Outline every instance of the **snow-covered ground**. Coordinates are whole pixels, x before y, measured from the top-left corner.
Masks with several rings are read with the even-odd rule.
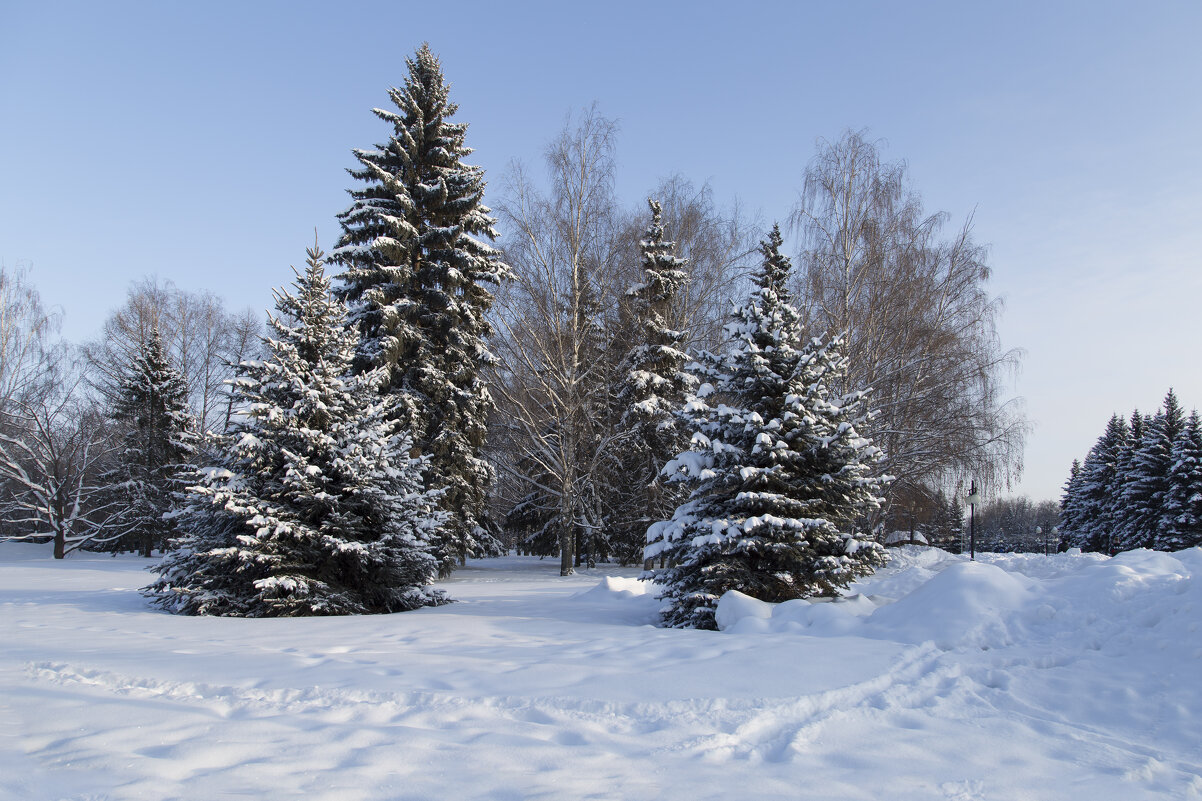
[[[729,595],[720,608],[721,633],[655,629],[656,602],[630,570],[607,568],[561,579],[552,560],[513,558],[473,563],[444,584],[457,604],[390,616],[272,620],[175,617],[149,608],[136,590],[150,578],[141,559],[80,555],[55,563],[44,545],[0,544],[0,798],[5,799],[445,799],[999,799],[1181,799],[1202,794],[1202,553],[980,557],[976,564],[931,549],[901,548],[891,566],[852,589],[856,596],[834,603],[768,605]]]

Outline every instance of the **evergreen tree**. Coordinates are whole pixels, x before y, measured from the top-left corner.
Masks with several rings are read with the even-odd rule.
[[[451,516],[436,547],[441,575],[449,574],[456,561],[489,549],[483,518],[493,469],[481,456],[492,402],[479,372],[492,358],[484,342],[491,331],[487,315],[494,299],[490,289],[509,274],[497,251],[483,241],[495,239],[494,222],[482,200],[485,183],[482,169],[461,162],[472,150],[464,145],[467,125],[448,121],[458,109],[450,100],[438,60],[424,43],[409,64],[405,87],[389,91],[397,111],[377,109],[373,112],[393,129],[388,141],[371,149],[353,151],[361,166],[349,173],[364,185],[350,191],[354,203],[339,216],[343,232],[332,258],[345,267],[338,295],[349,304],[361,337],[354,366],[360,373],[382,366],[387,372],[386,392],[399,396],[390,413],[415,433],[415,446],[428,458],[426,484],[441,491],[442,507]]]
[[[962,548],[963,522],[963,512],[955,496],[948,496],[940,491],[936,496],[932,515],[928,528],[928,540],[930,545],[940,548],[951,553],[960,553]]]
[[[862,392],[836,397],[830,389],[845,380],[847,363],[836,340],[825,344],[815,340],[801,349],[799,316],[786,289],[790,265],[780,252],[781,236],[776,227],[761,245],[763,264],[754,277],[756,287],[747,303],[735,310],[727,327],[728,347],[722,357],[705,356],[703,383],[681,412],[694,432],[690,449],[665,466],[665,473],[678,472],[693,488],[690,496],[669,519],[652,525],[648,531],[647,557],[665,556],[669,566],[653,577],[664,586],[664,624],[677,627],[715,628],[714,610],[722,593],[735,589],[770,603],[818,595],[832,596],[858,576],[867,574],[885,561],[882,547],[855,534],[856,520],[879,504],[880,479],[871,477],[871,466],[881,458],[880,452],[857,433],[856,426],[867,420]]]
[[[1082,514],[1082,466],[1080,460],[1074,458],[1070,471],[1070,475],[1065,484],[1060,502],[1060,531],[1063,540],[1073,547],[1081,547],[1082,537],[1078,532]]]
[[[559,536],[557,522],[558,505],[551,494],[537,487],[517,501],[505,515],[503,524],[505,533],[518,544],[521,553],[541,556],[556,556],[559,551]],[[545,472],[536,472],[529,463],[518,466],[533,480],[545,486]]]
[[[1120,551],[1138,548],[1156,548],[1166,497],[1168,493],[1172,446],[1184,427],[1184,414],[1171,388],[1166,396],[1163,406],[1150,420],[1144,422],[1139,440],[1133,440],[1128,469],[1122,489],[1123,520],[1118,530]]]
[[[882,500],[879,496],[892,477],[880,474],[877,468],[885,454],[868,439],[858,434],[858,430],[865,428],[871,417],[866,390],[838,391],[847,385],[849,360],[845,352],[845,342],[840,336],[825,341],[815,338],[805,346],[800,370],[808,391],[802,407],[813,417],[810,462],[818,477],[810,487],[814,501],[807,508],[853,536],[857,525],[867,522],[871,515],[879,510]],[[870,561],[855,566],[858,575],[872,572],[877,563]],[[854,547],[865,547],[861,541]]]
[[[347,379],[358,337],[346,324],[345,308],[330,297],[321,251],[310,248],[307,271],[295,280],[296,294],[276,293],[278,315],[268,319],[276,338],[267,340],[269,360],[243,363],[234,387],[245,415],[219,443],[228,454],[223,465],[206,471],[200,484],[190,489],[190,503],[183,515],[184,535],[157,568],[159,580],[144,590],[159,606],[177,613],[256,617],[381,613],[407,610],[444,601],[444,595],[429,588],[437,567],[428,545],[446,516],[437,509],[437,493],[422,488],[419,461],[408,457],[412,442],[389,416],[391,397],[378,393],[389,374],[384,367]]]
[[[950,553],[959,554],[964,551],[965,535],[964,508],[958,500],[956,494],[951,494],[947,499],[946,516],[950,524],[950,536],[948,542],[942,547]]]
[[[111,415],[124,430],[117,467],[107,475],[114,512],[108,525],[115,547],[136,549],[149,558],[155,548],[163,548],[172,534],[172,522],[168,514],[186,483],[185,475],[196,456],[198,440],[195,421],[188,407],[188,390],[183,378],[170,362],[158,331],[155,327],[121,377]]]
[[[1168,483],[1168,489],[1162,509],[1162,517],[1157,545],[1159,549],[1172,551],[1202,545],[1202,426],[1196,409],[1185,422],[1172,447]]]
[[[1090,551],[1113,553],[1117,530],[1122,518],[1121,506],[1118,502],[1124,480],[1124,471],[1130,446],[1130,430],[1125,419],[1115,414],[1108,423],[1104,432],[1087,455],[1081,467],[1073,537],[1069,540],[1070,545]]]
[[[1136,478],[1134,466],[1137,451],[1142,440],[1146,427],[1151,424],[1151,417],[1144,415],[1136,408],[1130,417],[1128,437],[1120,450],[1117,462],[1115,484],[1107,500],[1107,510],[1109,547],[1108,552],[1113,554],[1123,550],[1123,536],[1135,513],[1128,503],[1129,486]]]
[[[615,550],[620,562],[627,565],[642,558],[647,528],[652,522],[665,518],[681,499],[680,493],[658,479],[663,466],[688,444],[675,414],[698,382],[684,368],[689,359],[683,348],[684,333],[668,327],[670,307],[688,280],[684,267],[688,261],[674,256],[674,243],[666,239],[659,202],[648,200],[653,219],[640,246],[642,254],[642,279],[628,290],[623,311],[628,317],[626,342],[631,343],[618,368],[618,381],[615,395],[618,450],[607,465],[604,488]]]

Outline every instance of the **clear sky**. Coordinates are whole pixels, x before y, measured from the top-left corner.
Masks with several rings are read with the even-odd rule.
[[[992,245],[993,291],[1007,301],[1001,328],[1004,345],[1027,350],[1015,388],[1034,424],[1020,491],[1038,499],[1056,497],[1073,458],[1084,456],[1112,412],[1155,408],[1171,384],[1187,408],[1202,406],[1202,311],[1202,4],[1196,2],[818,3],[786,2],[422,3],[60,3],[5,0],[0,12],[0,262],[29,265],[44,300],[63,309],[67,338],[91,338],[134,281],[147,275],[220,294],[231,308],[269,306],[271,288],[286,283],[316,229],[327,246],[337,235],[333,215],[345,207],[351,147],[371,146],[387,134],[369,109],[387,104],[386,89],[404,80],[404,60],[424,40],[439,54],[479,163],[497,187],[513,158],[538,166],[541,150],[569,113],[591,103],[621,123],[618,191],[633,203],[663,175],[679,172],[771,220],[787,218],[817,140],[862,127],[887,143],[886,158],[906,160],[928,209],[975,216],[976,238]]]

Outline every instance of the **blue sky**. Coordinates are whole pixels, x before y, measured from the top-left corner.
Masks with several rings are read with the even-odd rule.
[[[345,206],[350,149],[378,142],[386,133],[369,109],[387,104],[386,88],[404,80],[404,59],[425,39],[440,56],[478,162],[498,189],[513,158],[537,167],[542,149],[569,113],[591,103],[621,123],[618,191],[634,202],[662,176],[678,171],[771,220],[787,217],[818,139],[861,127],[887,142],[886,157],[905,160],[929,210],[944,209],[957,221],[974,212],[976,239],[992,244],[993,290],[1007,301],[1001,328],[1004,345],[1028,351],[1016,386],[1036,427],[1027,449],[1025,479],[1015,490],[1040,498],[1057,496],[1072,459],[1084,455],[1113,411],[1152,410],[1172,384],[1187,408],[1202,406],[1202,373],[1199,369],[1202,220],[1202,3],[741,3],[460,3],[447,13],[438,3],[62,3],[9,1],[0,8],[0,262],[29,264],[43,299],[64,309],[66,336],[77,341],[92,337],[133,281],[151,273],[185,288],[213,290],[232,308],[269,306],[271,287],[284,284],[316,229],[325,244],[335,240],[334,214]]]

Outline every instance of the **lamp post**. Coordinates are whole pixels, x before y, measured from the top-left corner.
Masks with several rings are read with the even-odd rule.
[[[1045,549],[1045,555],[1048,555],[1048,541],[1043,529],[1041,526],[1037,525],[1035,529],[1035,532],[1037,536],[1037,539],[1042,538]]]
[[[970,507],[970,560],[975,560],[975,505],[981,500],[975,484],[975,479],[970,484],[969,494],[967,500]]]

